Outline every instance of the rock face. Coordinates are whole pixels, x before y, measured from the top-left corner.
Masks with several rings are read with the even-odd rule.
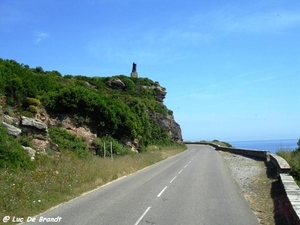
[[[68,132],[77,136],[85,140],[90,148],[92,147],[94,139],[97,138],[97,135],[91,132],[89,128],[87,127],[76,127],[69,117],[65,117],[61,122],[63,128],[67,130]]]
[[[180,125],[175,121],[173,116],[169,115],[165,115],[158,113],[154,113],[156,114],[149,114],[150,117],[155,121],[156,121],[159,126],[168,131],[169,137],[173,140],[179,142],[177,143],[181,143],[183,142],[181,130]]]

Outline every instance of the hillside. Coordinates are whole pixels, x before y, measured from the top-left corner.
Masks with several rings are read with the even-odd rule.
[[[105,140],[114,143],[114,154],[123,155],[133,151],[140,152],[145,151],[149,145],[170,145],[182,142],[180,126],[175,122],[171,111],[163,103],[166,93],[166,89],[148,78],[134,78],[121,75],[109,77],[89,77],[80,75],[76,76],[68,75],[63,76],[57,71],[44,71],[42,67],[31,68],[27,65],[21,64],[13,60],[0,59],[0,114],[1,126],[5,126],[16,138],[21,145],[28,148],[29,155],[31,150],[49,154],[66,150],[72,150],[82,156],[89,153],[104,156],[103,145]]]

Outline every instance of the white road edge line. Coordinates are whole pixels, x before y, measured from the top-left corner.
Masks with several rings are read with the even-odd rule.
[[[169,182],[171,183],[178,177],[176,176]]]
[[[178,174],[182,174],[180,173],[184,170],[182,168],[181,172],[180,170]]]
[[[159,197],[160,197],[164,191],[169,187],[167,186],[156,196]]]
[[[148,207],[146,210],[138,220],[134,225],[138,225],[140,222],[150,209],[152,207]]]

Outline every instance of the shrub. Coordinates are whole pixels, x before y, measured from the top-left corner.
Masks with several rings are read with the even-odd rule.
[[[74,152],[77,156],[81,158],[85,158],[89,156],[89,154],[87,151],[87,144],[78,137],[75,135],[71,134],[62,128],[53,127],[49,129],[49,134],[54,143],[58,144],[59,148],[63,151],[69,151]]]
[[[298,147],[294,150],[299,151],[300,151],[300,137],[297,143],[297,145]]]
[[[38,106],[42,105],[41,104],[40,100],[39,100],[35,98],[31,98],[27,97],[26,99],[26,103],[29,105]]]
[[[104,156],[104,142],[105,144],[105,154],[106,156],[110,156],[111,155],[110,150],[110,145],[112,142],[112,147],[113,153],[114,155],[118,155],[122,156],[131,153],[131,152],[130,148],[122,144],[113,138],[109,136],[102,138],[96,138],[93,143],[96,149],[96,154],[100,156]]]
[[[32,169],[36,166],[34,164],[30,159],[30,158],[15,138],[8,134],[6,128],[1,125],[0,126],[0,167],[3,168],[9,168],[18,169],[16,168]]]
[[[34,114],[32,112],[28,111],[22,111],[21,115],[22,113],[22,116],[33,118],[34,116]]]
[[[27,107],[27,111],[28,111],[35,114],[38,112],[38,108],[37,107],[33,105],[29,105],[28,109]]]

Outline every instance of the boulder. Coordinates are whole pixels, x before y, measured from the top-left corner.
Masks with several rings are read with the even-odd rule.
[[[121,90],[125,90],[123,89],[127,86],[123,83],[123,81],[118,78],[114,78],[106,82],[108,86],[114,89]]]
[[[29,117],[22,116],[21,119],[21,125],[24,127],[31,129],[31,131],[36,132],[36,131],[46,133],[48,132],[48,128],[46,124],[42,122],[32,118],[27,118]]]
[[[16,137],[22,132],[21,129],[18,128],[3,121],[2,123],[7,129],[9,134],[10,134]]]

